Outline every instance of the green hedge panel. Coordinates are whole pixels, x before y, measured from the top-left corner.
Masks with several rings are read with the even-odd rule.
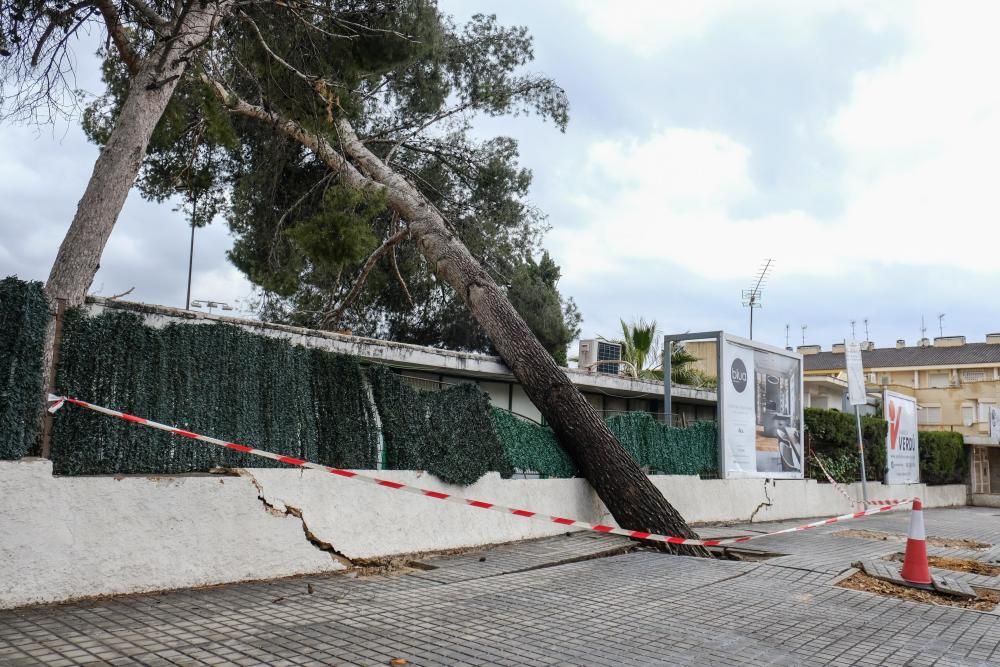
[[[37,443],[42,405],[44,340],[49,317],[48,305],[41,282],[24,282],[13,276],[0,280],[0,460],[18,459],[31,453]]]
[[[465,384],[438,391],[420,391],[409,386],[392,370],[382,365],[369,368],[369,377],[381,421],[387,467],[393,469],[427,470],[446,482],[466,485],[477,481],[488,471],[496,471],[509,477],[513,471],[502,449],[493,421],[488,397],[474,385]]]
[[[270,451],[341,467],[375,468],[377,437],[359,363],[351,358],[294,346],[283,340],[259,335],[234,326],[215,324],[172,324],[162,329],[147,328],[138,314],[110,311],[92,318],[72,310],[66,318],[56,385],[61,393],[174,425]],[[56,474],[165,474],[204,471],[214,467],[280,467],[279,463],[184,440],[87,411],[62,409],[55,420],[52,454]]]
[[[577,476],[577,467],[558,443],[552,430],[530,422],[505,410],[494,408],[492,412],[493,424],[512,470],[522,472],[535,472],[544,477],[557,478],[571,478]]]
[[[718,476],[716,422],[699,422],[687,428],[679,428],[662,425],[646,412],[631,412],[607,419],[608,426],[637,463],[651,474],[673,474]],[[505,411],[494,409],[494,422],[508,459],[514,469],[525,471],[532,471],[548,477],[566,478],[576,476],[577,471],[571,460],[560,447],[551,429],[518,418]]]

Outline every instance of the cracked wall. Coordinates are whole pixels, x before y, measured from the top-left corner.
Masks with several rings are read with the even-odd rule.
[[[472,547],[563,533],[566,527],[419,497],[310,470],[258,469],[240,471],[239,475],[53,477],[51,462],[39,459],[0,462],[0,487],[5,493],[0,509],[0,608],[102,595],[183,588],[229,582],[344,570],[355,562],[423,552]],[[652,476],[652,481],[690,522],[763,521],[825,516],[853,511],[853,506],[828,485],[809,480],[704,480],[687,476]],[[443,484],[431,474],[412,471],[381,471],[378,476],[407,484],[594,522],[611,522],[606,510],[584,479],[503,480],[493,472],[467,488]],[[935,487],[870,485],[870,498],[922,496],[927,507],[965,504],[965,485]],[[849,491],[860,497],[860,488],[855,484]]]
[[[0,510],[0,608],[110,594],[140,592],[343,570],[347,566],[306,539],[301,518],[263,511],[257,490],[247,478],[209,475],[183,476],[53,477],[51,462],[39,459],[0,463],[0,488],[5,493]]]

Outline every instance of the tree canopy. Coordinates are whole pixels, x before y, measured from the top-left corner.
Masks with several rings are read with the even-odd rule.
[[[274,111],[337,143],[333,117],[347,116],[366,146],[416,185],[495,280],[507,289],[516,307],[556,359],[565,364],[565,347],[578,333],[580,317],[575,305],[558,292],[559,268],[540,246],[546,217],[527,200],[532,173],[518,164],[518,143],[509,137],[479,138],[472,131],[475,116],[534,113],[563,130],[569,117],[565,93],[549,78],[520,72],[533,57],[531,39],[525,28],[500,25],[494,16],[477,15],[460,27],[428,1],[337,1],[282,6],[266,3],[239,6],[222,24],[214,44],[178,88],[152,139],[138,183],[143,196],[159,201],[180,194],[187,207],[196,202],[196,225],[223,213],[236,239],[229,259],[261,290],[257,304],[262,317],[307,326],[351,330],[362,335],[467,350],[490,350],[488,340],[452,289],[439,280],[407,238],[406,224],[375,195],[343,186],[336,172],[300,143],[230,113],[205,79],[223,81],[230,92]],[[83,126],[92,140],[105,142],[128,88],[128,69],[114,48],[102,50],[107,93],[86,109]]]

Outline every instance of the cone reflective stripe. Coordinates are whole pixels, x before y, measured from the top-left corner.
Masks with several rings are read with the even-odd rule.
[[[933,584],[929,568],[926,544],[926,534],[922,511],[922,504],[919,499],[915,499],[912,506],[910,523],[901,575],[904,580],[911,583],[925,585]]]
[[[766,533],[730,538],[700,540],[627,529],[601,524],[595,524],[575,519],[548,515],[542,513],[459,496],[443,492],[421,488],[352,471],[328,466],[266,451],[181,429],[145,418],[121,412],[73,398],[49,394],[50,412],[55,412],[64,404],[70,404],[129,422],[220,447],[281,462],[289,465],[321,471],[329,474],[438,500],[576,528],[671,544],[713,547],[741,543],[770,536],[796,532],[893,510],[901,505],[887,505],[825,519],[802,525]]]

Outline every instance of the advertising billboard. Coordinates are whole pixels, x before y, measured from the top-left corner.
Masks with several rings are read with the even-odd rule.
[[[802,360],[801,355],[721,333],[722,350],[719,377],[719,410],[723,478],[751,477],[803,479],[802,396]]]
[[[917,420],[917,404],[915,398],[899,393],[885,390],[883,396],[883,411],[888,424],[886,440],[886,468],[885,483],[890,484],[919,483],[919,460]]]

